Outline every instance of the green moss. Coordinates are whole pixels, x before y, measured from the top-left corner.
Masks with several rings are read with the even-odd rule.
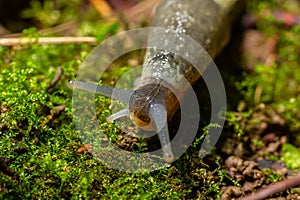
[[[172,168],[167,167],[152,173],[130,174],[121,172],[111,169],[104,165],[87,153],[80,154],[77,151],[82,145],[72,119],[72,90],[67,87],[68,80],[74,79],[80,64],[93,47],[86,45],[41,45],[33,44],[16,48],[0,47],[1,66],[0,77],[0,85],[2,89],[0,95],[0,108],[1,112],[0,119],[0,158],[8,159],[8,167],[13,171],[12,175],[0,170],[0,199],[7,199],[113,199],[117,198],[132,199],[161,199],[204,198],[208,195],[212,197],[221,196],[220,188],[223,184],[223,180],[215,178],[219,171],[211,171],[200,164],[197,147],[190,150],[191,154],[177,162]],[[112,141],[117,141],[119,131],[114,124],[105,123],[105,118],[111,114],[109,108],[110,100],[101,96],[96,97],[98,119],[102,128],[108,135]],[[131,69],[126,65],[120,70],[112,70],[112,76],[108,76],[107,81],[114,80]],[[51,81],[56,75],[59,66],[63,69],[63,73],[56,85],[49,87]],[[35,28],[24,30],[24,36],[36,38],[40,36]],[[132,150],[139,152],[146,150],[146,144],[141,141]],[[51,116],[51,110],[60,105],[65,105],[65,109]],[[114,25],[113,28],[102,29],[101,35],[105,37],[115,30]]]
[[[168,179],[167,177],[163,177],[163,175],[158,175],[146,173],[144,174],[133,174],[122,176],[117,179],[108,187],[107,192],[103,197],[105,199],[116,199],[114,198],[123,199],[153,199],[157,198],[170,199],[179,199],[184,196],[183,191],[179,192],[173,189],[175,186],[180,187],[180,179],[172,179],[174,178]]]
[[[226,114],[226,120],[229,126],[232,126],[235,132],[238,136],[242,136],[247,129],[246,124],[250,117],[253,113],[253,111],[249,110],[251,111],[243,112],[238,112],[228,111]]]
[[[209,128],[218,128],[218,126],[207,126],[202,137],[200,136],[189,149],[187,153],[169,167],[150,173],[130,174],[117,171],[107,167],[88,154],[76,152],[82,145],[72,119],[72,92],[67,86],[67,80],[75,78],[79,65],[94,47],[86,45],[40,45],[32,44],[18,48],[0,47],[0,112],[0,158],[8,158],[8,167],[13,171],[13,175],[0,171],[0,199],[117,199],[219,199],[221,195],[221,187],[230,180],[235,185],[239,184],[227,175],[222,168],[220,156],[213,153],[206,158],[214,161],[208,164],[199,158],[199,152],[198,145]],[[267,16],[270,21],[260,21],[258,27],[267,35],[278,32],[279,36],[278,51],[280,62],[269,67],[259,63],[253,73],[244,75],[245,80],[237,85],[244,95],[248,108],[243,112],[227,112],[227,122],[234,127],[235,132],[242,137],[247,131],[247,125],[260,122],[249,122],[257,104],[264,103],[275,109],[284,119],[295,135],[300,128],[298,107],[300,103],[298,86],[300,81],[299,62],[296,52],[299,42],[300,26],[294,27],[290,31],[282,28],[271,16]],[[24,15],[38,19],[44,28],[67,21],[74,11],[79,18],[81,16],[75,11],[80,1],[59,1],[56,6],[48,0],[44,5],[35,2]],[[100,41],[117,31],[119,24],[106,24],[99,20],[89,20],[90,16],[81,23],[78,35],[89,35],[97,37]],[[118,130],[116,125],[105,123],[105,118],[111,114],[109,109],[110,101],[106,98],[98,96],[95,100],[97,105],[97,116],[102,128],[109,136],[112,141],[118,141]],[[131,67],[123,63],[121,69],[113,69],[104,74],[104,84],[110,84],[116,80],[124,73],[128,72]],[[258,14],[265,8],[277,6],[277,1],[256,1],[248,7],[252,11],[258,8]],[[283,161],[287,163],[293,155],[297,160],[299,152],[289,146],[283,146]],[[55,86],[49,87],[50,82],[55,76],[59,65],[63,70],[62,76]],[[24,36],[36,38],[40,36],[35,28],[24,30]],[[65,105],[65,109],[49,118],[52,109],[60,105]],[[145,143],[140,142],[133,150],[138,152],[146,149]],[[255,98],[255,92],[259,86],[263,90],[260,98]],[[68,9],[59,12],[62,4]],[[258,146],[262,145],[260,141],[253,141]],[[43,19],[48,15],[53,15],[53,18]],[[278,180],[274,175],[271,181]]]
[[[282,148],[282,152],[283,156],[281,157],[281,161],[283,161],[289,168],[294,169],[299,169],[300,165],[300,152],[296,147],[291,144],[284,144]]]
[[[290,28],[285,27],[279,22],[274,19],[271,12],[267,15],[266,9],[288,9],[291,2],[287,1],[283,2],[281,1],[274,0],[270,1],[253,1],[248,6],[248,11],[255,13],[258,17],[258,30],[264,33],[267,37],[276,34],[278,38],[278,42],[275,50],[276,56],[276,61],[270,66],[263,63],[257,63],[254,68],[252,73],[243,73],[244,80],[240,83],[236,83],[238,89],[244,96],[249,110],[250,109],[262,103],[274,108],[286,122],[291,130],[295,133],[300,130],[300,118],[298,110],[300,102],[299,95],[300,75],[299,44],[300,24]],[[284,5],[279,6],[282,2]]]
[[[259,1],[250,1],[247,6],[247,10],[255,15],[257,20],[256,25],[256,29],[262,33],[266,38],[276,35],[278,41],[273,55],[275,59],[274,63],[270,65],[257,60],[251,72],[246,72],[242,73],[243,81],[235,83],[238,90],[245,98],[240,102],[245,102],[242,112],[238,107],[239,112],[227,112],[227,123],[232,126],[234,130],[239,136],[247,134],[251,137],[257,130],[254,125],[258,125],[263,122],[268,124],[267,131],[273,130],[282,136],[286,135],[290,144],[284,144],[282,148],[283,157],[280,159],[293,169],[299,168],[299,151],[294,145],[299,146],[300,117],[299,113],[300,101],[300,87],[300,77],[299,79],[300,69],[299,50],[300,42],[299,38],[300,32],[300,24],[290,27],[286,26],[275,18],[272,12],[274,10],[282,10],[293,13],[299,14],[299,5],[290,6],[294,1],[279,1],[281,0]],[[277,175],[273,172],[265,172],[270,183],[284,178]],[[252,140],[253,144],[258,148],[264,145],[261,140]],[[267,157],[279,160],[278,155],[272,154]],[[274,114],[282,121],[280,122],[274,122]],[[257,118],[255,123],[253,118]],[[276,128],[279,125],[281,129]],[[269,112],[273,114],[266,114]]]

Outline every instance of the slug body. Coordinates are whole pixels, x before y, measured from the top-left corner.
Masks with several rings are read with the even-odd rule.
[[[179,107],[182,98],[194,82],[200,78],[201,74],[188,62],[180,56],[172,52],[160,48],[160,43],[173,44],[168,38],[168,31],[172,32],[176,34],[176,40],[185,42],[183,35],[189,36],[204,48],[213,59],[219,53],[228,42],[233,21],[240,9],[238,5],[243,0],[164,0],[156,9],[153,21],[152,26],[166,28],[166,34],[157,36],[154,32],[149,35],[148,43],[153,44],[154,48],[147,49],[141,78],[137,89],[129,91],[124,90],[121,96],[127,96],[128,99],[114,98],[128,104],[128,108],[112,115],[106,119],[110,122],[118,118],[129,115],[136,125],[145,130],[154,130],[158,135],[161,143],[164,159],[168,162],[174,161],[174,157],[170,143],[168,128],[168,124]],[[111,97],[112,90],[107,87],[101,86],[97,86],[97,93]],[[85,90],[89,90],[89,83],[80,83],[75,87]],[[185,53],[184,45],[174,47]],[[207,61],[202,64],[207,65]],[[188,57],[194,55],[185,55]]]
[[[156,10],[152,25],[155,27],[162,27],[168,30],[174,31],[178,37],[178,40],[184,40],[183,34],[189,36],[201,45],[209,54],[213,58],[219,53],[228,42],[233,21],[238,12],[235,10],[239,8],[238,0],[164,0]],[[150,123],[151,116],[147,113],[154,100],[163,103],[167,113],[167,118],[169,122],[179,107],[179,102],[184,95],[193,83],[200,78],[201,74],[189,63],[181,57],[171,52],[161,49],[159,45],[155,48],[149,49],[146,53],[140,85],[136,93],[140,95],[138,99],[145,105],[140,107],[140,103],[136,103],[136,100],[131,101],[132,107],[133,118],[146,119],[144,122],[139,125]],[[170,146],[164,152],[165,161],[169,161],[173,159],[173,155]],[[150,33],[149,43],[159,40],[164,40],[163,42],[168,43],[173,41],[168,41],[168,37],[160,36],[163,38],[151,37]],[[166,145],[170,141],[161,141],[168,138],[168,136],[159,136],[162,144]],[[182,45],[175,48],[187,48]],[[185,84],[185,80],[190,84]],[[140,118],[140,113],[144,117]],[[141,107],[146,109],[139,110]],[[152,91],[147,93],[146,91]]]

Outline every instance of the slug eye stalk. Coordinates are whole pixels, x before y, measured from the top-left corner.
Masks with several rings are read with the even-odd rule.
[[[162,99],[158,96],[154,97],[150,102],[148,96],[145,96],[146,108],[138,108],[140,107],[132,104],[136,102],[132,99],[138,91],[136,90],[128,90],[113,88],[96,84],[79,81],[75,81],[71,80],[68,84],[69,87],[83,90],[103,95],[112,99],[117,100],[127,105],[127,108],[113,114],[106,118],[107,122],[111,123],[115,120],[122,117],[126,116],[130,116],[136,125],[143,129],[150,129],[155,130],[159,137],[163,153],[163,156],[166,162],[173,162],[174,158],[170,142],[167,120],[168,113],[167,112],[166,106]],[[145,120],[145,118],[140,118],[136,113],[141,114],[141,110],[143,110],[142,114],[147,118],[151,120]],[[129,109],[129,107],[133,107],[136,109]],[[149,102],[147,106],[147,101]]]
[[[119,101],[127,105],[129,104],[129,101],[131,97],[134,92],[134,90],[127,90],[115,88],[108,87],[86,82],[70,80],[68,83],[69,88],[75,88],[87,91],[105,96]]]
[[[160,102],[161,103],[155,103],[150,105],[149,113],[151,118],[154,122],[157,134],[158,134],[162,149],[163,153],[163,156],[166,162],[171,162],[174,160],[174,156],[172,151],[170,142],[169,135],[167,120],[167,111],[164,103]]]

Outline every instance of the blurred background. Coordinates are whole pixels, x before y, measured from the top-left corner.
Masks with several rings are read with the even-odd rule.
[[[113,21],[118,16],[120,21],[140,23],[144,22],[148,19],[152,9],[159,0],[146,1],[138,0],[54,0],[56,1],[48,0],[0,0],[0,35],[3,35],[20,32],[26,28],[35,27],[39,30],[56,26],[63,24],[65,30],[71,31],[76,29],[76,24],[88,20],[101,20]]]

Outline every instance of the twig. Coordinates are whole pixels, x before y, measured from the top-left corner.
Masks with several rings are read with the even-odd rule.
[[[34,38],[0,38],[0,46],[6,46],[23,45],[36,43],[39,44],[88,44],[95,45],[97,42],[96,38],[92,37],[40,37],[36,39]]]
[[[297,174],[297,175],[291,178],[286,179],[273,184],[261,189],[257,192],[253,194],[248,195],[244,197],[239,198],[238,200],[259,200],[264,199],[278,192],[280,192],[293,187],[300,185],[300,174]]]
[[[51,81],[50,86],[49,84],[48,89],[50,89],[52,87],[58,82],[62,75],[63,71],[62,67],[60,65],[57,69],[56,75],[55,76]]]

